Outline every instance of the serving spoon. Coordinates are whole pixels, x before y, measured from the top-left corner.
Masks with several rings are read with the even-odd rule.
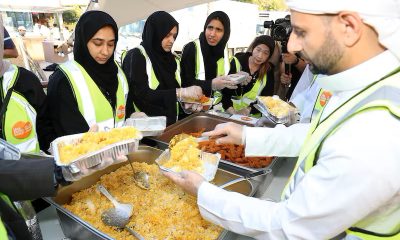
[[[101,218],[104,224],[115,227],[123,229],[125,229],[138,239],[140,240],[144,240],[144,238],[138,233],[132,229],[130,227],[126,226],[129,221],[132,214],[133,206],[132,204],[128,204],[120,203],[111,195],[103,185],[99,184],[97,188],[104,195],[114,204],[114,208],[109,208],[111,209],[106,210],[101,214]]]

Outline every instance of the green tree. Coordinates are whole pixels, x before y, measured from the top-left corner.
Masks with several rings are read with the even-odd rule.
[[[82,9],[78,6],[74,6],[72,10],[69,10],[65,11],[62,13],[63,19],[64,22],[69,25],[73,25],[77,22],[79,18],[82,13]]]

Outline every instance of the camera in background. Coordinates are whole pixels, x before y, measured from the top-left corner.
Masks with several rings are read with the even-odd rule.
[[[283,53],[287,53],[287,43],[289,39],[292,30],[290,18],[290,14],[284,17],[286,18],[280,18],[275,21],[265,21],[264,24],[264,28],[269,28],[271,33],[270,35],[275,41],[279,41],[281,42],[282,50]]]

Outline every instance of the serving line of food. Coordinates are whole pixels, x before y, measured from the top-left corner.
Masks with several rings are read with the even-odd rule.
[[[76,239],[180,239],[243,239],[238,236],[202,219],[194,197],[186,194],[161,174],[161,170],[179,172],[183,170],[192,170],[204,176],[206,180],[226,189],[250,196],[269,198],[265,194],[267,189],[271,189],[274,176],[285,161],[274,157],[245,157],[243,145],[217,144],[214,139],[201,138],[201,132],[214,129],[217,124],[233,120],[202,111],[165,128],[166,117],[158,117],[127,119],[125,127],[107,131],[93,132],[62,137],[54,141],[52,145],[56,164],[63,168],[63,173],[72,176],[86,169],[99,166],[104,161],[116,161],[117,163],[64,187],[60,187],[56,197],[45,199],[56,208],[65,237]],[[117,162],[124,155],[128,156],[128,161]],[[239,122],[246,125],[252,125],[246,122]],[[138,144],[142,139],[142,145]]]

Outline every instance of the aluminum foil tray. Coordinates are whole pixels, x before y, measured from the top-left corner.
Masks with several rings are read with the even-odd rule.
[[[122,166],[130,163],[126,161],[124,162],[111,165],[104,169],[98,171],[67,186],[59,187],[55,197],[45,198],[45,200],[55,207],[59,216],[61,227],[66,237],[77,240],[85,240],[89,239],[94,240],[112,240],[113,238],[95,228],[96,227],[79,217],[63,207],[63,204],[68,204],[72,200],[72,196],[74,193],[87,188],[97,183],[103,175],[107,174],[116,170]],[[151,164],[158,158],[161,153],[161,150],[146,146],[139,146],[138,150],[128,155],[128,157],[131,161],[144,162]],[[256,182],[252,181],[242,181],[228,187],[227,190],[238,192],[247,196],[251,196],[255,193],[258,186]],[[217,186],[240,177],[241,176],[221,169],[218,169],[213,183]],[[225,230],[224,230],[218,238],[218,240],[229,240],[233,239],[234,234]]]
[[[205,172],[201,174],[207,181],[212,181],[214,178],[218,168],[218,166],[221,156],[220,154],[214,154],[205,152],[201,152],[201,157],[200,157],[204,164]],[[161,170],[175,172],[173,169],[167,168],[163,166],[170,158],[170,153],[169,149],[167,149],[154,161],[157,163]]]
[[[159,116],[155,117],[135,118],[127,118],[124,124],[126,126],[132,126],[136,128],[140,131],[141,131],[143,136],[156,136],[161,135],[166,127],[166,117],[164,116]]]
[[[52,148],[54,156],[55,163],[59,166],[63,167],[65,171],[71,174],[75,174],[80,172],[82,170],[94,167],[98,165],[105,159],[117,159],[117,156],[126,155],[133,152],[137,150],[139,145],[139,141],[142,137],[141,135],[134,139],[129,139],[112,144],[104,147],[96,151],[91,152],[81,156],[73,160],[69,163],[65,163],[61,162],[58,148],[59,144],[74,144],[78,142],[84,133],[80,134],[77,134],[60,137],[52,142]]]
[[[278,158],[276,157],[274,157],[269,165],[263,168],[254,168],[237,164],[231,161],[222,159],[219,161],[226,164],[246,170],[250,172],[256,172],[265,169],[272,169],[275,163]]]
[[[193,112],[191,111],[189,110],[191,109],[185,109],[184,106],[185,103],[193,104],[202,105],[202,111],[207,111],[211,108],[213,104],[214,98],[208,98],[210,99],[206,102],[202,103],[188,99],[182,99],[180,102],[182,108],[186,114],[189,114]]]
[[[247,77],[247,76],[239,74],[231,74],[227,76],[229,80],[233,82],[235,84],[239,84],[245,81]]]
[[[265,116],[274,122],[280,124],[287,124],[290,118],[290,111],[284,116],[279,116],[274,115],[264,103],[261,99],[262,97],[257,96],[257,104],[255,104],[255,107]]]

